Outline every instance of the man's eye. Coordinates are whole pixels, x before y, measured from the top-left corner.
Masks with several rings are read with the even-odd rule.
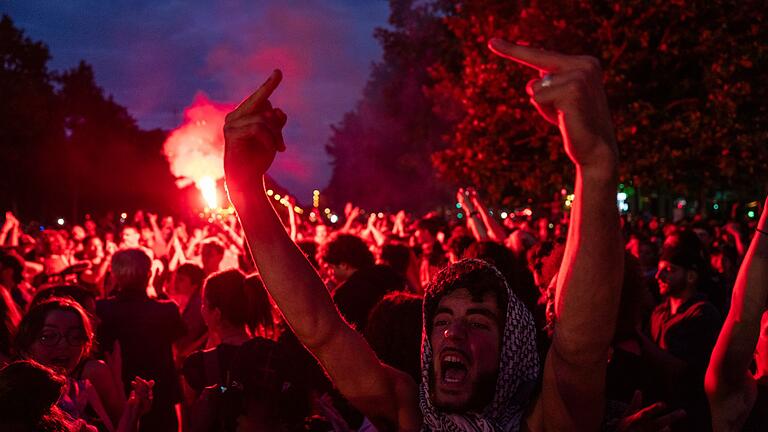
[[[433,326],[436,327],[440,327],[448,325],[448,321],[444,319],[437,319],[439,320],[435,320]]]

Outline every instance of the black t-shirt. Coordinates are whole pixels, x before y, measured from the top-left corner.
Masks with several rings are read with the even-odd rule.
[[[131,381],[137,376],[149,380],[155,380],[153,407],[167,407],[181,401],[181,390],[174,364],[172,346],[173,342],[183,336],[186,330],[176,303],[172,301],[151,299],[144,295],[122,295],[97,302],[96,313],[100,321],[97,331],[97,339],[102,350],[109,351],[116,340],[120,342],[122,353],[123,381],[127,395],[130,391]]]

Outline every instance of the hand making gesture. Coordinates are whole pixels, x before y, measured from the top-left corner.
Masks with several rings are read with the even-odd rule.
[[[617,151],[611,118],[602,82],[602,73],[598,60],[588,56],[573,56],[517,45],[498,39],[492,39],[489,44],[490,49],[497,54],[539,71],[541,78],[530,81],[526,87],[532,103],[546,120],[558,126],[563,136],[567,154],[576,165],[581,168],[614,169],[617,161]]]
[[[279,84],[282,78],[282,73],[276,69],[265,82],[233,111],[226,116],[224,128],[225,146],[224,163],[228,190],[245,188],[261,182],[261,178],[271,165],[277,152],[286,150],[282,135],[282,129],[286,122],[287,117],[283,111],[272,106],[268,99]]]

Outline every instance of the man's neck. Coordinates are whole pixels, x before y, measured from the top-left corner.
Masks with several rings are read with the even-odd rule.
[[[681,306],[686,302],[692,298],[696,291],[687,289],[682,292],[673,296],[669,296],[670,312],[672,315],[676,314]]]

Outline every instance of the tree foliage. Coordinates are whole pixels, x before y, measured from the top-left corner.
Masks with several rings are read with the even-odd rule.
[[[372,67],[371,75],[361,100],[353,111],[347,113],[335,127],[326,149],[333,159],[333,173],[327,192],[335,206],[350,201],[369,209],[390,209],[407,208],[418,210],[429,208],[448,196],[448,192],[436,181],[430,160],[431,154],[444,146],[441,138],[447,131],[448,120],[436,115],[432,100],[424,93],[424,88],[433,85],[429,72],[430,65],[440,62],[445,68],[459,69],[460,63],[452,63],[456,44],[434,6],[411,0],[391,0],[390,29],[377,29],[375,36],[383,46],[383,60]]]
[[[764,5],[758,1],[671,1],[665,0],[522,2],[495,0],[470,1],[440,2],[444,18],[460,47],[463,67],[459,70],[436,63],[431,69],[435,83],[429,91],[438,106],[449,107],[448,118],[459,119],[448,136],[449,146],[434,154],[435,167],[444,180],[454,183],[475,185],[488,191],[492,197],[513,204],[530,198],[543,201],[573,178],[556,130],[543,122],[529,105],[524,89],[526,81],[537,77],[525,68],[496,57],[486,47],[487,41],[494,36],[568,53],[593,55],[601,60],[622,156],[621,178],[645,192],[671,193],[696,198],[709,198],[717,191],[728,190],[743,198],[765,193],[766,181],[761,176],[768,168],[766,86],[768,39]]]
[[[50,71],[47,66],[50,56],[48,49],[42,42],[33,41],[16,28],[8,16],[3,16],[0,22],[0,162],[0,208],[13,210],[27,217],[80,216],[79,211],[125,210],[142,206],[161,210],[171,210],[174,202],[171,198],[176,191],[167,163],[161,152],[165,131],[142,131],[125,108],[118,104],[97,85],[92,68],[82,61],[76,68],[62,72]]]

